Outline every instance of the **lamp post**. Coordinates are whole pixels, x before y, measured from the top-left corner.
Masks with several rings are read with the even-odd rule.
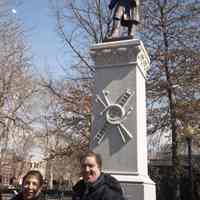
[[[192,148],[191,150],[192,142],[192,137],[186,137],[186,139],[188,150],[188,170],[189,186],[189,192],[191,200],[193,200],[193,179],[192,175],[193,177],[192,172]]]
[[[195,134],[195,129],[189,125],[184,129],[184,133],[187,144],[188,156],[188,171],[189,187],[189,195],[191,200],[193,200],[193,182],[192,165],[192,138]]]

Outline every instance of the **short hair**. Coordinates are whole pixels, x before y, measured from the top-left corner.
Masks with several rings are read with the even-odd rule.
[[[25,180],[26,180],[27,177],[32,176],[36,177],[40,184],[41,187],[43,184],[43,177],[41,173],[39,171],[35,170],[30,170],[30,172],[29,170],[23,178],[22,185],[23,185]]]
[[[99,168],[101,169],[102,167],[102,160],[101,155],[92,151],[87,151],[86,153],[82,155],[80,159],[80,163],[82,163],[82,161],[86,159],[88,157],[94,157]]]

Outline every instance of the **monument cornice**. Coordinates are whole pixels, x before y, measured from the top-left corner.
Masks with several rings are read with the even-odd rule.
[[[145,78],[146,74],[146,73],[149,68],[150,62],[150,60],[146,51],[141,41],[136,39],[132,39],[130,40],[126,40],[102,43],[99,43],[92,46],[90,50],[90,54],[95,63],[95,68],[117,67],[121,67],[129,65],[137,65]]]

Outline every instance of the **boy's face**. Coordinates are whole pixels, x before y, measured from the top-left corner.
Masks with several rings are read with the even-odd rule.
[[[22,188],[23,199],[25,200],[29,200],[33,199],[38,195],[41,190],[41,186],[39,180],[34,176],[31,175],[27,177],[26,178],[23,183]]]

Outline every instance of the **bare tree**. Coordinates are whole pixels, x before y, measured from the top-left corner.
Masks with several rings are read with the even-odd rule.
[[[199,21],[200,15],[199,8],[200,4],[196,1],[152,1],[143,1],[144,27],[144,31],[142,35],[151,57],[151,68],[149,72],[149,80],[147,83],[148,107],[148,115],[149,133],[152,134],[158,132],[166,132],[170,130],[172,141],[172,157],[173,169],[172,171],[175,179],[174,183],[174,194],[173,198],[176,199],[177,191],[177,187],[180,171],[180,164],[178,156],[178,148],[180,132],[181,128],[185,126],[185,121],[198,121],[199,117],[197,116],[199,111],[192,108],[195,105],[199,104],[199,92],[197,88],[199,85],[199,63],[200,65],[199,55],[200,51],[199,46]],[[192,109],[188,109],[187,105]]]
[[[13,149],[15,148],[16,152],[22,155],[22,151],[18,152],[19,150],[19,146],[25,145],[26,147],[23,152],[25,157],[28,156],[26,143],[33,131],[32,125],[35,119],[32,110],[33,97],[37,91],[36,85],[34,85],[30,69],[31,65],[31,58],[28,53],[29,49],[25,39],[24,31],[22,26],[16,19],[9,15],[7,7],[4,8],[3,2],[0,6],[0,11],[2,11],[0,14],[0,150]],[[9,6],[6,3],[5,6]]]
[[[56,81],[52,80],[42,80],[41,84],[48,96],[49,101],[46,106],[46,110],[43,119],[45,130],[44,140],[46,141],[46,156],[48,161],[59,160],[59,158],[70,161],[72,169],[72,165],[78,167],[77,163],[82,152],[84,152],[88,147],[90,137],[91,121],[91,97],[93,81],[94,69],[88,53],[89,45],[91,41],[96,43],[104,39],[106,32],[106,28],[109,21],[105,22],[108,18],[104,1],[62,1],[59,2],[54,0],[50,1],[53,13],[55,17],[57,30],[59,36],[63,42],[64,47],[68,50],[68,55],[74,58],[72,63],[67,64],[66,69],[72,68],[72,76],[62,65],[62,67],[66,73],[66,80]],[[83,2],[86,5],[83,7]],[[70,32],[68,29],[70,26]]]
[[[91,94],[89,85],[88,81],[84,81],[60,80],[51,81],[43,79],[40,83],[41,87],[41,97],[43,102],[45,102],[42,109],[43,109],[41,120],[40,134],[37,135],[39,145],[40,145],[44,152],[47,163],[47,175],[46,175],[50,182],[52,182],[52,177],[57,178],[62,174],[65,178],[69,176],[71,180],[72,179],[79,177],[79,171],[78,166],[79,158],[82,152],[86,151],[88,148],[91,124]],[[77,173],[68,173],[73,169],[77,168]]]
[[[68,53],[72,52],[72,56],[77,60],[73,63],[74,64],[70,63],[70,67],[74,67],[76,70],[76,75],[81,75],[81,78],[92,78],[93,76],[94,69],[91,62],[90,57],[88,53],[90,44],[95,43],[102,42],[106,35],[109,30],[110,23],[110,19],[109,15],[107,2],[104,0],[86,0],[82,1],[78,0],[72,1],[60,1],[50,0],[51,6],[56,20],[56,24],[57,30],[59,36],[62,40],[65,47],[69,49]]]

